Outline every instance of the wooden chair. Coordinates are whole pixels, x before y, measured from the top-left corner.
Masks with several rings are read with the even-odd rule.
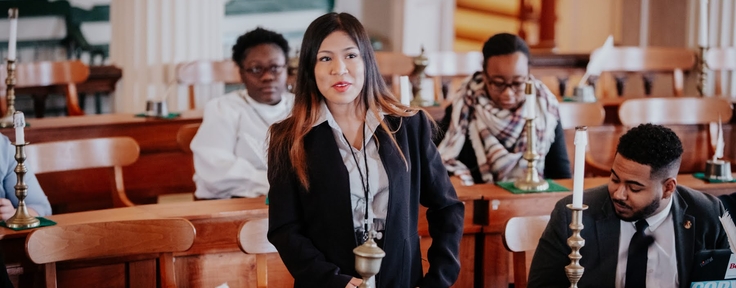
[[[80,224],[65,226],[61,225],[41,228],[33,231],[27,237],[25,244],[27,255],[32,262],[44,265],[45,287],[57,287],[56,263],[71,260],[100,259],[110,259],[119,257],[134,256],[136,264],[129,262],[126,268],[127,273],[126,278],[130,287],[157,287],[157,277],[161,287],[176,287],[176,278],[175,274],[173,252],[180,252],[188,250],[193,244],[196,232],[194,227],[187,219],[147,219],[112,222],[104,222]],[[150,260],[154,262],[147,265],[137,264],[144,260]],[[151,267],[155,267],[158,260],[158,272],[150,271]]]
[[[624,126],[633,127],[643,123],[651,123],[661,125],[697,125],[704,126],[713,122],[719,122],[719,114],[723,123],[729,123],[733,113],[730,102],[726,99],[710,97],[706,98],[687,97],[679,98],[667,97],[669,98],[648,98],[632,99],[624,101],[619,108],[619,118]],[[701,126],[702,135],[696,139],[684,139],[680,136],[683,145],[686,149],[683,156],[680,173],[702,172],[705,167],[705,161],[712,156],[713,149],[710,143],[710,129]]]
[[[375,55],[379,72],[390,86],[394,95],[400,95],[399,80],[399,76],[408,76],[412,74],[414,67],[413,58],[404,54],[391,52],[377,51]]]
[[[461,82],[467,77],[482,69],[483,56],[481,52],[466,52],[460,53],[449,51],[444,51],[440,52],[433,52],[427,53],[429,64],[425,70],[426,74],[435,80],[435,91],[438,96],[437,99],[449,99],[460,86]]]
[[[232,84],[238,84],[242,83],[239,71],[239,67],[231,60],[216,61],[202,60],[179,64],[176,69],[176,77],[179,84],[188,86],[189,94],[189,109],[192,110],[196,108],[194,86],[199,85],[219,83]]]
[[[108,168],[111,185],[111,193],[114,207],[134,206],[133,202],[128,199],[124,187],[122,167],[134,163],[139,157],[140,149],[136,141],[129,137],[111,137],[109,138],[99,138],[41,143],[26,146],[27,159],[26,164],[30,166],[36,174],[94,168]]]
[[[514,288],[526,288],[528,281],[526,252],[535,250],[538,244],[542,234],[550,218],[549,214],[541,216],[535,216],[513,217],[507,223],[502,237],[505,248],[513,254]]]
[[[736,47],[712,47],[707,50],[706,59],[709,69],[715,71],[715,95],[723,95],[724,85],[721,80],[721,74],[728,71],[732,73],[736,70]],[[733,87],[732,90],[736,90]]]
[[[77,90],[76,85],[85,82],[89,76],[89,67],[77,60],[71,61],[52,62],[46,61],[42,62],[22,63],[17,64],[16,69],[16,95],[22,88],[27,88],[56,86],[60,87],[66,99],[67,113],[70,116],[76,116],[85,114],[79,105]],[[44,113],[46,95],[39,95],[37,100],[34,98],[35,113],[38,118],[43,117]],[[5,81],[0,82],[0,93],[3,99],[0,103],[0,109],[4,115],[7,110],[6,87]],[[0,79],[5,79],[7,76],[7,69],[5,65],[0,65]]]
[[[268,218],[263,219],[260,219],[248,221],[242,225],[238,237],[238,242],[241,250],[247,254],[255,254],[257,264],[256,268],[257,276],[257,288],[267,287],[268,274],[267,269],[267,253],[277,253],[276,248],[267,240],[268,224]]]
[[[180,149],[184,152],[188,154],[192,153],[190,146],[191,142],[196,134],[201,124],[199,123],[195,123],[191,124],[187,124],[182,126],[178,129],[176,139],[177,139],[177,143]]]
[[[633,73],[643,73],[645,95],[651,95],[653,76],[649,73],[672,73],[673,85],[673,95],[678,96],[683,96],[684,78],[683,71],[691,69],[695,62],[695,56],[692,50],[685,48],[653,47],[615,47],[610,50],[603,67],[603,72],[608,72],[613,74],[616,80],[617,95],[622,97],[627,74]],[[591,54],[591,58],[600,52],[597,50]]]
[[[565,133],[566,147],[569,159],[571,163],[570,167],[572,173],[574,170],[574,152],[575,148],[574,143],[575,127],[582,126],[599,126],[603,124],[605,119],[605,111],[602,105],[598,102],[561,102],[559,106],[560,121]],[[585,169],[586,175],[593,176],[608,176],[610,173],[610,167],[606,167],[606,165],[598,162],[590,152],[590,143],[588,144],[585,160]]]

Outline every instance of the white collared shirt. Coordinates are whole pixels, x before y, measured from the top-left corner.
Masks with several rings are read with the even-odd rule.
[[[377,231],[384,230],[389,196],[389,184],[388,177],[381,160],[374,135],[380,124],[378,119],[370,112],[366,113],[365,138],[365,151],[355,148],[347,142],[341,129],[326,105],[323,101],[320,107],[320,117],[314,126],[320,125],[326,121],[331,128],[343,162],[349,174],[350,189],[354,228],[357,231],[363,231],[364,218],[366,206],[364,185],[359,170],[362,171],[363,177],[366,177],[364,154],[366,152],[367,159],[369,190],[369,201],[368,218],[369,223],[374,223],[373,229]],[[382,119],[384,114],[380,113]]]
[[[649,223],[649,227],[645,230],[645,234],[653,236],[654,240],[653,244],[648,248],[647,257],[646,287],[679,287],[674,229],[671,210],[673,197],[671,196],[667,206],[661,211],[645,219]],[[631,239],[636,231],[635,222],[628,222],[620,220],[620,233],[618,253],[618,260],[616,272],[616,287],[621,288],[625,287],[628,254],[628,250]]]
[[[202,198],[257,197],[268,194],[269,186],[267,176],[266,142],[269,126],[287,117],[293,107],[294,95],[290,93],[284,93],[280,102],[274,105],[261,104],[252,99],[245,90],[238,90],[210,100],[206,105],[202,123],[190,145],[193,154],[195,171],[194,180],[196,187],[195,197]]]

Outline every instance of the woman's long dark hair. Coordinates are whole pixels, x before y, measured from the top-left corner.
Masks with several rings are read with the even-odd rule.
[[[309,185],[304,144],[304,138],[318,120],[320,115],[319,110],[324,97],[319,91],[316,83],[315,70],[318,50],[324,39],[334,32],[343,31],[356,43],[365,66],[365,83],[358,97],[357,104],[367,108],[375,115],[376,119],[381,119],[379,111],[394,116],[411,116],[417,113],[419,109],[409,107],[402,104],[395,98],[387,87],[380,74],[377,66],[374,52],[370,43],[369,37],[361,23],[353,16],[347,13],[336,13],[332,12],[319,17],[310,24],[306,31],[302,42],[295,89],[295,103],[290,117],[279,123],[272,125],[270,129],[270,143],[268,153],[270,169],[277,173],[285,173],[293,170],[302,186],[308,190]],[[393,135],[389,127],[382,120],[380,125],[388,134]],[[392,135],[392,142],[398,147],[398,143]],[[399,148],[402,158],[407,161]]]

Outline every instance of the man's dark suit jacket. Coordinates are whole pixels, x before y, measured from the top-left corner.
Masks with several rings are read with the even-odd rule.
[[[690,273],[694,256],[699,250],[729,248],[728,241],[718,217],[723,215],[724,209],[719,200],[710,195],[681,186],[673,194],[672,216],[675,236],[679,287],[690,287]],[[584,194],[585,203],[590,207],[583,212],[583,229],[580,234],[585,240],[585,245],[581,250],[581,264],[585,270],[578,287],[615,287],[616,270],[618,260],[620,221],[616,215],[606,185],[587,190]],[[567,255],[572,251],[565,241],[572,233],[568,226],[571,216],[570,210],[564,205],[572,203],[570,195],[557,203],[535,253],[529,275],[529,287],[569,287],[570,284],[563,268],[571,262]]]
[[[432,127],[423,112],[411,117],[399,117],[385,116],[385,121],[394,133],[397,142],[408,162],[408,169],[386,131],[379,127],[376,133],[380,157],[389,179],[389,201],[383,248],[386,254],[376,279],[377,287],[448,287],[456,281],[460,267],[458,256],[459,244],[463,229],[464,205],[459,201],[431,137]],[[358,245],[354,232],[348,173],[345,167],[330,126],[325,122],[316,126],[305,136],[304,143],[307,157],[310,188],[307,192],[299,183],[293,171],[277,176],[269,164],[268,177],[270,185],[269,240],[277,249],[287,268],[295,279],[295,287],[345,287],[351,277],[361,278],[355,270],[353,249]],[[428,252],[429,272],[423,276],[417,224],[420,204],[428,208],[427,217],[432,244]]]

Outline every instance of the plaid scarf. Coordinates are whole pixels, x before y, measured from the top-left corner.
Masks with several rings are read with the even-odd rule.
[[[456,159],[461,151],[466,139],[466,134],[469,137],[478,162],[478,168],[484,182],[505,181],[522,177],[528,164],[522,157],[527,145],[525,126],[525,121],[522,115],[526,103],[514,110],[508,110],[498,107],[487,94],[482,72],[476,72],[472,77],[464,81],[459,91],[459,96],[453,102],[450,126],[438,148],[439,152],[448,171],[459,176],[465,184],[472,185],[473,180],[467,167]],[[543,177],[544,165],[544,160],[555,137],[554,132],[559,118],[558,101],[552,92],[543,84],[537,80],[532,78],[537,94],[537,101],[535,125],[537,138],[536,149],[540,157],[536,164],[541,177]]]

